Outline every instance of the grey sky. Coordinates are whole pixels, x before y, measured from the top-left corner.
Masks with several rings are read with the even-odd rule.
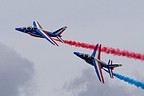
[[[1,0],[0,7],[1,16],[0,17],[0,29],[1,27],[0,43],[4,44],[10,48],[15,50],[21,56],[27,60],[34,63],[34,68],[36,75],[34,82],[36,83],[36,87],[37,91],[32,92],[34,96],[41,96],[45,95],[54,96],[73,96],[73,93],[67,91],[63,89],[63,86],[72,81],[78,80],[78,81],[83,79],[83,76],[77,80],[77,76],[79,76],[85,72],[84,70],[88,68],[93,69],[80,59],[73,55],[73,51],[78,51],[92,54],[92,51],[84,49],[72,47],[59,43],[59,47],[52,46],[50,43],[45,40],[32,37],[14,30],[15,27],[26,26],[31,26],[33,21],[34,20],[39,21],[44,28],[48,30],[53,31],[63,26],[68,26],[67,30],[63,34],[64,39],[74,40],[93,44],[100,43],[105,46],[123,49],[140,53],[144,53],[143,39],[144,31],[143,24],[144,26],[144,15],[143,11],[144,7],[143,5],[144,1],[142,0],[93,0],[55,0],[14,0],[10,1],[6,0]],[[117,73],[124,74],[138,80],[142,81],[144,80],[143,75],[144,74],[143,67],[143,62],[138,60],[129,59],[127,58],[109,55],[102,53],[102,59],[107,62],[110,57],[114,62],[119,62],[123,64],[122,68],[115,70]],[[107,77],[105,80],[107,84],[102,86],[100,92],[103,89],[109,88],[110,83],[114,87],[108,91],[113,92],[111,91],[115,90],[115,95],[119,94],[115,88],[119,88],[120,86],[116,84],[119,83],[124,89],[122,90],[123,94],[130,94],[125,89],[135,90],[135,87],[127,84],[121,81],[116,79],[112,80],[108,78],[106,73],[103,74]],[[93,82],[95,84],[99,83],[96,76],[94,77],[90,75],[89,78],[96,78]],[[82,93],[77,94],[79,95],[84,94],[87,90]],[[136,88],[136,90],[140,90],[140,94],[142,90]],[[33,76],[31,73],[29,78]],[[91,83],[89,88],[92,88]],[[94,74],[93,70],[90,72]],[[1,54],[0,56],[4,56]]]

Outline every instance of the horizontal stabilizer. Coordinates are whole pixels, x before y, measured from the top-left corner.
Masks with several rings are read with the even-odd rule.
[[[108,68],[109,74],[111,78],[114,78],[113,73],[113,68],[109,67]],[[112,65],[112,60],[109,60],[108,63],[108,65]]]
[[[56,34],[61,37],[61,35],[65,30],[67,27],[68,26],[65,26],[59,29],[52,33]]]

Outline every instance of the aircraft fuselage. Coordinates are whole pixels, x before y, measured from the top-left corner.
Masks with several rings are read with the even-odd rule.
[[[88,54],[87,54],[76,52],[73,53],[76,55],[87,62],[88,64],[93,65],[92,59],[97,60],[95,61],[100,62],[102,69],[103,67],[108,68],[113,68],[121,66],[121,64],[115,64],[109,65],[106,63],[96,58],[95,58],[92,56]]]
[[[47,33],[45,34],[47,34],[51,37],[55,37],[59,35],[55,34],[54,34],[51,32],[46,31],[42,29],[38,29],[33,27],[19,27],[21,28],[17,28],[15,29],[21,32],[26,33],[32,36],[37,37],[43,38],[43,36],[40,36],[42,35],[38,33],[37,30],[41,30],[45,32]]]

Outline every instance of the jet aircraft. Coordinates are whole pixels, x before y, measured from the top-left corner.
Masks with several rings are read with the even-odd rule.
[[[103,69],[108,72],[111,78],[114,78],[113,73],[113,69],[116,67],[123,66],[120,64],[115,64],[117,63],[113,64],[112,65],[112,60],[110,60],[109,59],[108,64],[100,60],[101,47],[101,43],[100,46],[98,43],[95,47],[93,52],[92,55],[82,53],[76,52],[74,52],[74,54],[84,60],[89,64],[93,66],[94,66],[96,73],[100,82],[104,83],[104,77],[103,79],[102,69]],[[98,49],[98,54],[96,54],[96,52]],[[97,55],[97,58],[95,58],[95,55]]]
[[[51,44],[58,46],[58,44],[54,41],[52,37],[56,37],[60,42],[64,43],[63,39],[61,37],[63,36],[61,35],[63,32],[67,27],[68,26],[65,26],[53,32],[51,32],[44,30],[40,24],[38,23],[40,22],[33,21],[33,27],[31,26],[27,27],[23,27],[15,28],[15,30],[29,34],[32,36],[36,37],[43,38],[47,39]]]

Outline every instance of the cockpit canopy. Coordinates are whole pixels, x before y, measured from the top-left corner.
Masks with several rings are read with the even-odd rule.
[[[31,26],[29,26],[27,27],[23,27],[24,30],[35,30],[38,29]]]
[[[81,54],[79,55],[86,57],[86,58],[90,58],[91,56],[88,54],[79,53]]]

